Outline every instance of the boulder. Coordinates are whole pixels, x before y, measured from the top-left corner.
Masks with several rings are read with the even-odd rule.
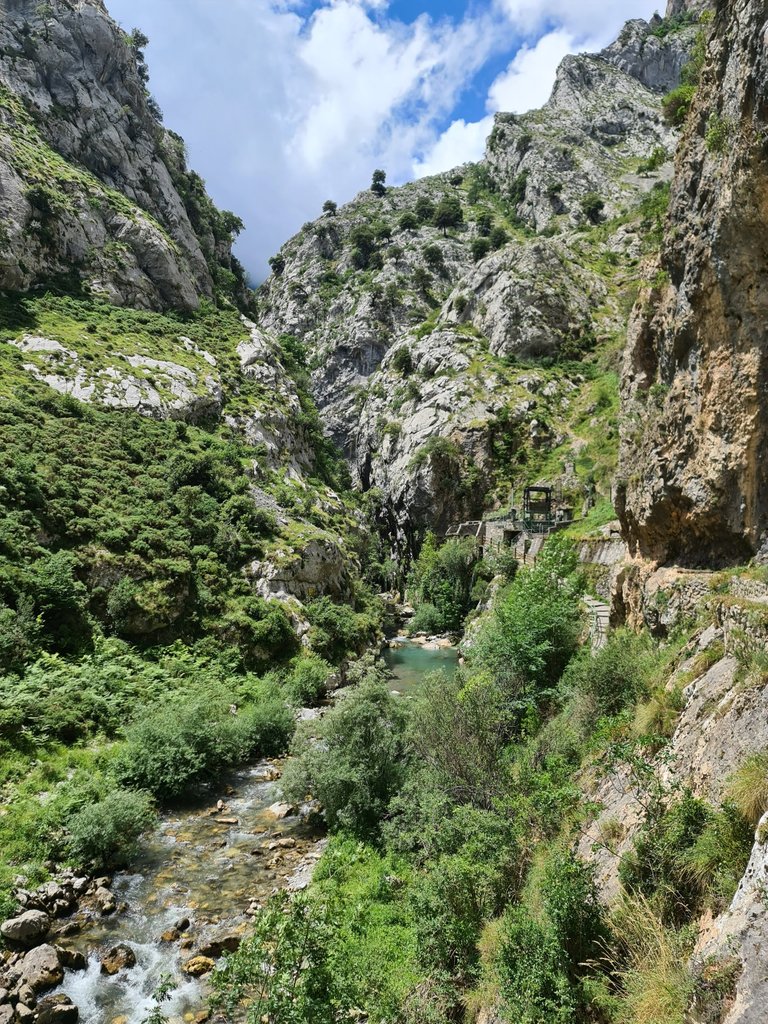
[[[50,918],[46,913],[40,910],[29,910],[16,917],[5,921],[0,927],[0,935],[9,942],[29,947],[42,943],[50,927]]]
[[[113,913],[117,907],[116,901],[112,893],[107,889],[100,885],[93,895],[94,903],[101,914],[106,915]]]
[[[124,943],[119,943],[108,951],[101,959],[101,973],[107,975],[112,976],[124,969],[128,969],[134,967],[136,963],[136,956],[132,948]]]
[[[267,809],[269,814],[270,814],[279,821],[296,813],[296,808],[290,804],[283,802],[276,802]]]
[[[8,1004],[0,1005],[0,1024],[12,1024],[14,1016],[14,1012],[13,1007]]]
[[[36,1024],[76,1024],[79,1018],[79,1012],[77,1006],[73,1004],[70,998],[63,994],[47,997],[39,1002],[37,1009]]]
[[[208,973],[215,968],[215,962],[212,958],[204,956],[195,956],[182,965],[182,971],[189,976],[196,978]]]
[[[26,954],[21,964],[21,976],[24,982],[29,985],[33,992],[37,993],[58,984],[63,980],[64,972],[57,950],[51,944],[43,944],[32,950]]]

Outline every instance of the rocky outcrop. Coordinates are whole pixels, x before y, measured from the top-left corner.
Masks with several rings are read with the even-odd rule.
[[[194,206],[192,181],[184,163],[183,144],[163,128],[145,86],[146,73],[139,39],[127,36],[110,18],[101,0],[52,0],[47,5],[31,0],[2,0],[0,7],[0,215],[3,233],[0,249],[0,289],[25,290],[56,275],[75,273],[112,302],[142,307],[196,307],[200,296],[214,295],[212,271],[220,262],[230,270],[233,266],[230,251],[232,221],[223,220],[208,199]]]
[[[223,397],[221,381],[216,368],[216,361],[210,354],[197,349],[189,339],[179,337],[179,353],[192,354],[192,366],[139,354],[111,353],[105,365],[94,367],[93,363],[85,361],[77,351],[55,340],[36,336],[25,335],[12,343],[25,355],[23,368],[33,376],[55,390],[86,403],[97,403],[108,407],[133,411],[145,416],[160,419],[179,419],[195,422],[217,418],[222,411]]]
[[[768,435],[768,422],[762,397],[768,384],[768,349],[765,342],[768,295],[764,282],[768,256],[768,154],[764,142],[768,112],[768,61],[764,44],[766,5],[755,0],[718,5],[703,77],[678,158],[667,229],[659,264],[647,271],[652,283],[632,321],[623,374],[623,483],[618,508],[631,550],[650,560],[708,564],[743,560],[760,549],[768,535],[768,473],[764,456]]]

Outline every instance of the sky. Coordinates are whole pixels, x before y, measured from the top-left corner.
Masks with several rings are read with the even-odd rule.
[[[191,166],[204,177],[217,206],[235,211],[247,224],[236,250],[255,282],[265,277],[268,257],[307,221],[318,216],[326,198],[341,204],[369,185],[374,168],[386,170],[388,184],[397,184],[481,158],[495,111],[521,112],[541,106],[548,99],[558,64],[567,53],[599,50],[614,39],[627,19],[651,16],[665,0],[358,0],[106,0],[111,13],[127,31],[138,26],[151,40],[146,52],[151,74],[150,89],[163,110],[165,124],[185,137]]]

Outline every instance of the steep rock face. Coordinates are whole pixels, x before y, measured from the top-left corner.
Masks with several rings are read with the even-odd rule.
[[[660,266],[648,270],[655,286],[647,292],[631,326],[623,379],[625,423],[623,453],[625,484],[620,499],[620,514],[632,551],[650,559],[700,563],[743,558],[761,548],[768,525],[768,475],[764,458],[768,426],[762,399],[768,380],[768,352],[765,341],[768,295],[764,283],[768,254],[768,153],[765,146],[768,87],[768,61],[765,37],[766,4],[754,0],[719,4],[703,79],[680,152]]]
[[[4,232],[0,249],[0,288],[24,290],[57,274],[76,273],[114,303],[145,307],[195,307],[200,297],[214,294],[210,265],[232,266],[228,244],[199,225],[197,234],[179,190],[190,184],[180,140],[163,129],[143,84],[141,51],[111,20],[101,0],[56,0],[44,5],[31,0],[0,0],[0,220]]]
[[[559,68],[551,98],[542,110],[522,115],[498,114],[489,140],[486,158],[489,172],[500,192],[511,197],[522,220],[541,231],[563,217],[574,226],[583,221],[583,204],[593,193],[600,196],[609,215],[615,215],[643,183],[630,170],[629,161],[637,161],[657,149],[673,152],[677,135],[662,119],[658,94],[676,85],[688,55],[694,30],[689,29],[661,39],[653,35],[648,22],[630,21],[617,42],[600,55],[567,56]]]
[[[258,325],[267,335],[295,334],[309,350],[313,392],[329,432],[345,452],[363,488],[382,488],[388,518],[408,532],[482,514],[482,499],[498,467],[493,438],[506,431],[507,448],[520,436],[539,449],[564,444],[568,433],[553,425],[552,406],[568,402],[569,383],[554,384],[546,417],[542,417],[541,396],[527,390],[524,372],[507,374],[511,361],[579,359],[601,340],[620,336],[626,326],[623,292],[645,249],[637,209],[650,192],[670,178],[677,133],[662,120],[660,92],[677,82],[695,30],[677,27],[662,38],[653,33],[656,22],[630,22],[621,40],[602,55],[568,58],[562,65],[551,101],[540,111],[522,117],[499,115],[483,162],[375,195],[367,192],[302,229],[277,255],[274,274],[260,292]],[[446,230],[436,226],[431,212],[447,200],[460,210],[459,221]],[[429,439],[438,439],[442,453],[423,454]],[[623,220],[604,232],[600,223],[616,214]],[[468,486],[450,486],[457,474]],[[507,427],[498,426],[502,409]],[[651,167],[640,167],[654,153]]]

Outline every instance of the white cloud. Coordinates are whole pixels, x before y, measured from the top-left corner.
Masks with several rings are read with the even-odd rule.
[[[476,122],[467,122],[462,119],[455,120],[439,137],[426,156],[414,162],[414,173],[416,177],[422,177],[450,169],[466,162],[479,160],[483,156],[486,140],[493,126],[493,118],[490,116]]]
[[[540,107],[549,99],[557,68],[564,57],[574,51],[574,38],[568,30],[558,30],[542,37],[533,47],[524,44],[508,67],[492,84],[489,91],[487,106],[491,112],[501,111],[520,113]]]
[[[218,205],[237,210],[248,225],[239,250],[248,267],[262,274],[268,256],[306,220],[317,215],[325,198],[343,202],[368,184],[373,167],[385,167],[390,183],[442,170],[481,156],[491,125],[490,115],[469,123],[459,116],[442,132],[461,94],[492,55],[509,52],[513,59],[488,92],[488,110],[537,105],[544,99],[558,59],[568,48],[596,35],[608,42],[625,16],[643,14],[648,0],[479,0],[458,23],[423,14],[408,25],[388,17],[389,0],[314,0],[311,9],[301,0],[108,0],[111,12],[129,28],[138,23],[150,37],[151,86],[166,114],[166,122],[187,139],[191,164],[203,174]]]

